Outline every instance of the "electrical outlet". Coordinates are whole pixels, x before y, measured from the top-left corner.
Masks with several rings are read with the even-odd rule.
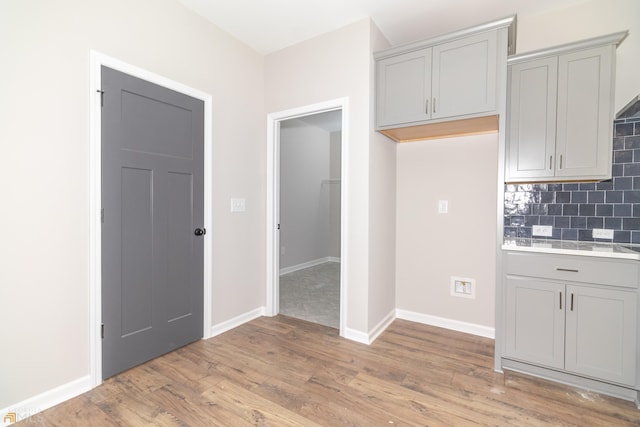
[[[551,237],[553,233],[553,227],[551,226],[533,225],[532,230],[532,235],[534,236],[538,236]]]
[[[448,200],[439,200],[438,203],[438,213],[448,213]]]
[[[471,299],[475,299],[476,289],[476,283],[475,279],[455,277],[452,276],[450,280],[450,292],[452,296],[467,298]]]
[[[611,229],[593,229],[592,232],[592,238],[597,239],[613,239],[614,235],[614,231]]]

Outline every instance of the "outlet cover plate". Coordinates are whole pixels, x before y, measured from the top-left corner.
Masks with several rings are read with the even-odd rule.
[[[553,233],[553,227],[551,226],[537,225],[533,225],[532,230],[532,235],[535,236],[552,237]]]
[[[593,229],[592,232],[592,238],[597,239],[613,239],[614,235],[614,230],[610,229]]]
[[[476,293],[476,283],[475,279],[469,278],[465,278],[452,276],[450,279],[450,292],[451,296],[462,297],[464,298],[475,299]]]

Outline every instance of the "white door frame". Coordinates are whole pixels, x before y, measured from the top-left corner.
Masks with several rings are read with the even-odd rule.
[[[102,286],[101,277],[101,190],[102,186],[101,161],[101,69],[103,65],[130,75],[204,101],[204,228],[211,230],[212,196],[212,98],[209,94],[95,51],[90,50],[90,89],[89,94],[90,116],[90,162],[89,171],[90,195],[89,202],[90,266],[89,289],[90,349],[89,353],[90,377],[91,386],[94,387],[102,383],[102,350],[101,327],[102,312],[101,291]],[[204,283],[203,338],[209,338],[211,333],[212,251],[212,233],[207,233],[204,237]]]
[[[268,114],[267,122],[267,234],[266,238],[267,244],[266,252],[267,256],[266,301],[266,315],[275,317],[279,312],[279,233],[278,229],[279,213],[279,192],[280,178],[279,174],[280,138],[280,122],[286,120],[337,110],[342,110],[341,157],[341,236],[340,291],[340,335],[344,336],[347,324],[348,254],[348,231],[349,205],[348,201],[349,161],[349,132],[348,128],[349,104],[349,98],[345,97],[279,112]]]

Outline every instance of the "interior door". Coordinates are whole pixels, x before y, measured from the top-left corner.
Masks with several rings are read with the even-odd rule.
[[[102,271],[103,379],[201,338],[203,334],[203,266],[204,106],[202,101],[103,66],[102,73],[103,104],[102,111]]]

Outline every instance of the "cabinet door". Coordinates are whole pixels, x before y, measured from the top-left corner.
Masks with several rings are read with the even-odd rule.
[[[566,320],[566,370],[572,372],[627,385],[635,385],[636,341],[636,293],[624,291],[576,286],[567,286],[568,302]]]
[[[564,329],[565,325],[564,310],[564,285],[554,282],[538,280],[516,276],[506,276],[507,293],[506,298],[506,356],[524,361],[555,368],[564,368]]]
[[[556,168],[556,176],[578,178],[609,178],[611,173],[612,115],[612,75],[614,46],[606,46],[600,48],[585,50],[560,56],[558,74],[558,98],[556,154],[558,161]]]
[[[426,120],[430,119],[431,77],[431,48],[420,50],[380,60],[376,62],[376,85],[377,125],[382,126],[407,123]]]
[[[509,101],[508,138],[507,154],[508,158],[507,181],[512,181],[518,178],[545,178],[554,176],[554,158],[556,142],[556,104],[557,82],[557,57],[551,57],[523,63],[518,63],[509,67]]]
[[[433,47],[433,97],[431,109],[433,119],[457,116],[478,113],[495,110],[496,99],[497,57],[497,33],[493,31],[464,38]]]

